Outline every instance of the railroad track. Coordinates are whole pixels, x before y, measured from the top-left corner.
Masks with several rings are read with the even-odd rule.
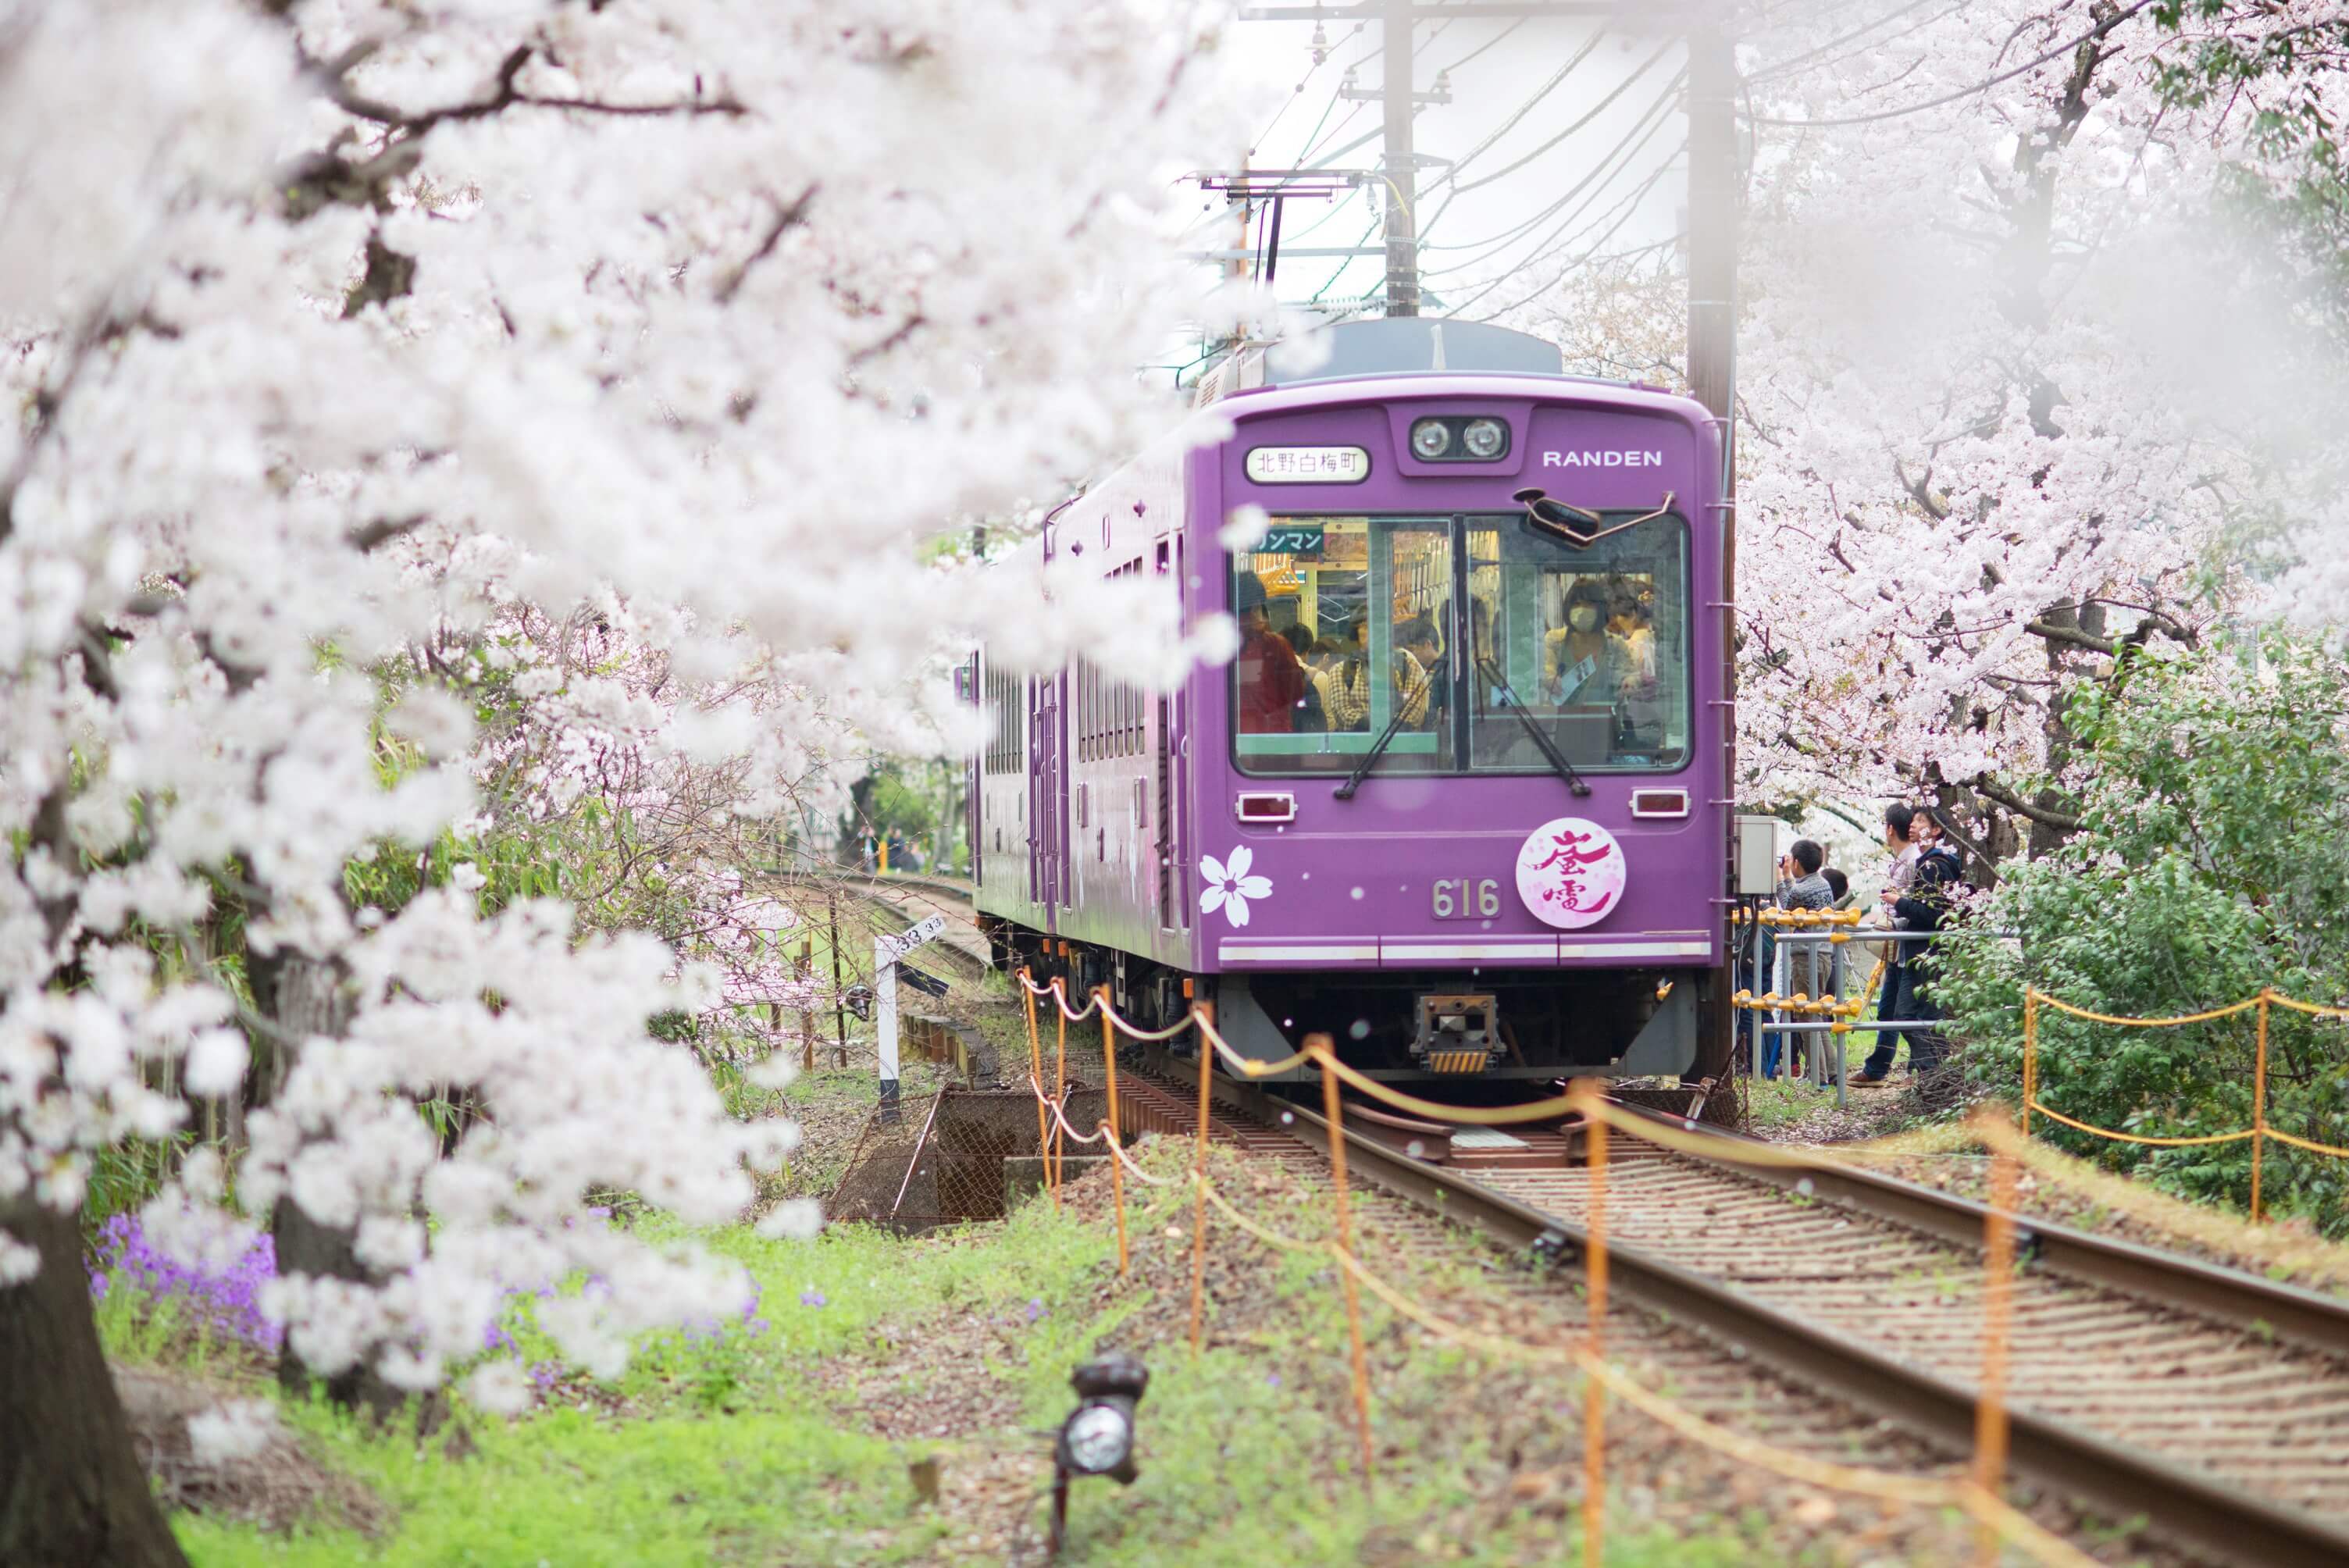
[[[1640,1312],[1609,1317],[1610,1352],[1664,1367],[1681,1398],[1701,1415],[1751,1428],[1756,1364],[1775,1376],[1766,1398],[1768,1440],[1794,1451],[1848,1461],[1853,1433],[1866,1431],[1870,1463],[1921,1474],[1953,1474],[1971,1448],[1980,1348],[1981,1206],[1947,1194],[1832,1166],[1766,1171],[1671,1153],[1619,1135],[1612,1140],[1608,1206],[1611,1279]],[[2013,1470],[2044,1492],[2145,1523],[2161,1540],[2218,1563],[2272,1565],[2349,1563],[2349,1306],[2313,1294],[2047,1224],[2025,1223],[2010,1364]],[[1587,1171],[1466,1153],[1461,1169],[1437,1168],[1349,1130],[1348,1165],[1358,1180],[1511,1251],[1541,1250],[1578,1261],[1586,1240]],[[1214,1083],[1216,1135],[1284,1162],[1325,1161],[1330,1132],[1318,1114],[1221,1078]],[[1131,1130],[1192,1135],[1196,1094],[1178,1082],[1189,1067],[1159,1057],[1160,1079],[1141,1078],[1128,1096]],[[1520,1288],[1555,1319],[1578,1328],[1579,1297],[1527,1274]],[[1877,1418],[1892,1422],[1910,1441],[1885,1443]]]

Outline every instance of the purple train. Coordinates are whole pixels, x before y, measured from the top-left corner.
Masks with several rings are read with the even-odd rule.
[[[1235,1047],[1260,1061],[1288,1056],[1308,1032],[1330,1032],[1350,1061],[1383,1078],[1552,1078],[1567,1072],[1679,1076],[1720,1070],[1730,1036],[1719,1009],[1731,858],[1723,477],[1718,426],[1697,403],[1651,389],[1564,376],[1554,346],[1494,327],[1400,317],[1339,325],[1316,335],[1329,351],[1309,373],[1282,376],[1280,349],[1228,359],[1200,390],[1236,427],[1231,438],[1203,449],[1165,442],[1059,510],[1034,548],[1098,562],[1101,574],[1152,573],[1191,617],[1228,611],[1243,627],[1237,659],[1164,695],[1117,685],[1081,665],[1045,679],[992,670],[981,651],[966,679],[996,724],[969,779],[977,904],[1000,959],[1069,976],[1073,993],[1106,982],[1127,1016],[1161,1025],[1204,998]],[[1226,551],[1216,539],[1234,511],[1252,504],[1272,520],[1253,550]]]

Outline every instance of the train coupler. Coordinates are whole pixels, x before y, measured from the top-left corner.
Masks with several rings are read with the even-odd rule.
[[[1490,1064],[1498,1041],[1497,995],[1491,994],[1423,994],[1415,999],[1416,1028],[1412,1052],[1428,1072],[1454,1076],[1471,1076],[1484,1072]]]

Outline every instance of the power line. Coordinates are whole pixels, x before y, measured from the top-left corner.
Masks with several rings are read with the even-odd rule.
[[[1606,231],[1588,247],[1591,253],[1615,234],[1637,210],[1640,202],[1651,191],[1686,149],[1686,140],[1648,177],[1592,222],[1562,242],[1569,246],[1603,223]],[[1504,284],[1537,265],[1539,258],[1557,247],[1568,227],[1577,222],[1597,199],[1596,192],[1578,208],[1559,222],[1522,262],[1495,275],[1457,309],[1464,311]],[[1574,262],[1562,265],[1544,286],[1551,286]]]
[[[1764,80],[1785,73],[1929,5],[1938,4],[1940,0],[1911,0],[1886,15],[1878,17],[1846,34],[1784,60],[1762,67],[1745,76],[1747,82]],[[1871,46],[1879,47],[1891,39]],[[1962,6],[1951,6],[1951,12]]]
[[[1445,72],[1464,67],[1506,38],[1525,25],[1526,18],[1521,17],[1512,23],[1493,38],[1443,68]]]
[[[1922,102],[1866,115],[1822,119],[1789,119],[1747,114],[1744,118],[1754,125],[1791,129],[1824,129],[1876,123],[1944,106],[1975,95],[2069,54],[2105,36],[2122,23],[2154,4],[2156,0],[2137,0],[2127,9],[2106,19],[2079,36],[2021,66],[1992,77],[1969,88]]]
[[[1616,163],[1619,154],[1626,165],[1670,118],[1660,113],[1674,102],[1687,73],[1682,72],[1651,101],[1616,144],[1601,155],[1592,171],[1551,203],[1497,236],[1447,249],[1475,250],[1489,253],[1547,221],[1604,176],[1600,190],[1621,171]],[[1475,258],[1442,270],[1435,276],[1460,272],[1483,258]]]
[[[1669,42],[1646,60],[1629,77],[1582,117],[1537,149],[1495,173],[1487,175],[1477,181],[1457,185],[1456,190],[1462,194],[1489,185],[1550,150],[1591,122],[1674,46]]]
[[[1622,211],[1584,253],[1562,263],[1530,294],[1477,321],[1490,321],[1523,306],[1555,286],[1569,271],[1588,263],[1638,209],[1639,199],[1645,195],[1670,165],[1669,161],[1620,204]],[[1522,265],[1495,279],[1448,315],[1457,316],[1485,297],[1509,278],[1526,269]],[[1655,244],[1642,249],[1661,248]],[[1641,253],[1637,250],[1627,254]]]
[[[1601,28],[1546,82],[1496,128],[1457,160],[1434,184],[1441,184],[1456,181],[1460,170],[1488,150],[1518,123],[1568,77],[1598,46],[1605,35]]]
[[[1679,245],[1687,238],[1684,231],[1663,240],[1606,255],[1590,252],[1578,257],[1534,291],[1483,316],[1471,319],[1480,324],[1496,321],[1533,303],[1561,282],[1567,271],[1588,265],[1596,262],[1614,262],[1628,261],[1654,252]]]

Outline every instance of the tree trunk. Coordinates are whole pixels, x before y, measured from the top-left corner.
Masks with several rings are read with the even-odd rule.
[[[27,1283],[0,1288],[0,1563],[29,1568],[185,1568],[186,1562],[156,1501],[133,1444],[124,1409],[100,1347],[82,1254],[78,1215],[54,1212],[25,1196],[0,1202],[0,1229],[38,1249],[41,1271]]]
[[[316,1036],[339,1037],[347,1027],[353,1006],[340,967],[295,952],[255,956],[249,969],[257,1004],[277,1024],[281,1037],[272,1043],[274,1069],[268,1077],[274,1094],[293,1069],[300,1041]],[[271,1215],[275,1266],[279,1275],[302,1274],[366,1283],[372,1277],[355,1255],[356,1231],[316,1222],[288,1196],[278,1199]],[[407,1396],[385,1381],[367,1359],[330,1377],[312,1369],[296,1351],[289,1336],[279,1356],[279,1384],[291,1395],[303,1398],[317,1383],[335,1404],[345,1408],[366,1408],[379,1418],[396,1411]]]
[[[2080,648],[2051,638],[2045,644],[2046,662],[2053,680],[2043,725],[2044,764],[2049,776],[2060,779],[2076,749],[2076,739],[2064,717],[2067,688],[2083,676],[2086,659]],[[2043,611],[2041,618],[2050,625],[2077,630],[2097,637],[2104,634],[2106,618],[2104,606],[2093,601],[2082,605],[2053,604]],[[2029,825],[2027,852],[2033,861],[2060,848],[2070,837],[2073,830],[2034,819]],[[2051,814],[2065,814],[2075,809],[2064,794],[2051,788],[2036,791],[2031,804]]]

